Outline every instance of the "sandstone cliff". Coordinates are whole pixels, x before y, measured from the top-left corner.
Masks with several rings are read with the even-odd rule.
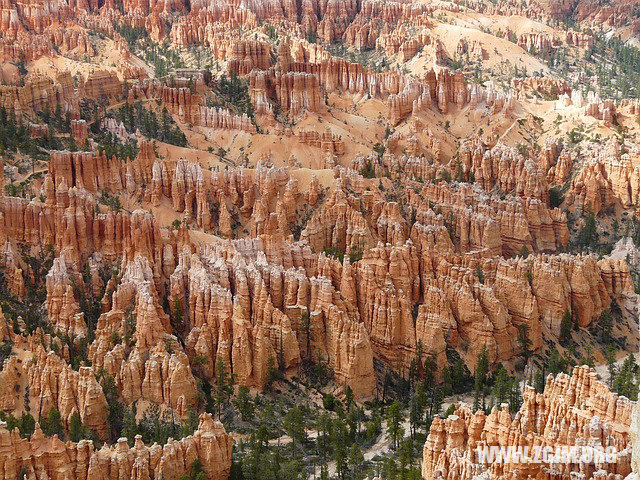
[[[57,436],[45,437],[38,426],[30,439],[20,439],[17,429],[12,432],[6,430],[6,424],[0,422],[0,469],[7,480],[18,480],[24,471],[27,479],[48,478],[55,480],[69,480],[115,478],[144,478],[149,479],[176,478],[189,472],[191,465],[196,459],[200,460],[207,479],[214,480],[224,480],[228,478],[231,466],[232,441],[225,431],[221,423],[213,420],[209,414],[202,414],[198,428],[193,435],[178,441],[171,440],[164,446],[155,445],[145,446],[140,436],[136,437],[134,447],[129,447],[126,438],[121,438],[116,445],[96,449],[91,441],[83,440],[78,443],[62,442]]]
[[[554,469],[553,478],[572,478],[578,471],[590,478],[601,476],[625,476],[631,472],[630,424],[634,402],[609,391],[607,387],[598,380],[595,372],[587,367],[575,367],[571,376],[562,373],[555,377],[548,377],[543,393],[536,393],[532,387],[525,387],[522,408],[514,415],[508,412],[508,406],[495,406],[488,416],[481,411],[474,413],[466,406],[460,406],[453,415],[444,420],[439,418],[435,419],[424,447],[422,473],[424,479],[451,478],[471,479],[474,475],[483,475],[489,478],[498,478],[504,475],[528,475],[548,478],[550,466],[540,463],[516,464],[478,464],[476,446],[505,446],[509,445],[550,447],[580,445],[599,447],[615,447],[617,454],[616,463],[592,464],[561,464]]]

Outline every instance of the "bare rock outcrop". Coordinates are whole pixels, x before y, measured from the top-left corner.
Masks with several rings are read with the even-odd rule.
[[[594,447],[614,447],[616,452],[616,462],[597,464],[559,464],[554,471],[558,478],[571,478],[579,468],[588,476],[596,475],[609,476],[619,475],[623,477],[630,473],[631,455],[630,432],[631,414],[635,403],[612,392],[598,380],[595,372],[587,366],[575,367],[571,376],[561,373],[554,378],[549,375],[543,393],[536,393],[532,387],[525,387],[522,406],[516,415],[509,413],[507,405],[494,407],[488,416],[482,411],[474,413],[466,406],[459,406],[455,413],[446,419],[435,419],[424,447],[422,470],[422,475],[424,479],[451,478],[471,479],[475,475],[482,475],[488,478],[498,478],[503,475],[522,475],[521,469],[526,468],[528,476],[545,475],[550,465],[542,463],[479,463],[476,447],[495,446],[517,446],[529,448],[529,455],[533,455],[533,447],[551,447],[552,451],[561,446],[587,445]]]
[[[11,432],[6,429],[6,424],[0,422],[0,469],[7,480],[19,480],[21,471],[25,470],[29,479],[44,476],[53,480],[77,480],[97,478],[146,478],[150,479],[175,478],[188,473],[192,463],[199,459],[207,480],[224,480],[228,478],[231,466],[232,440],[219,421],[214,421],[210,414],[201,414],[198,428],[193,435],[177,441],[171,440],[164,446],[155,445],[145,446],[140,436],[136,437],[134,447],[129,447],[126,438],[121,438],[115,446],[104,446],[98,450],[91,441],[83,440],[77,443],[70,442],[64,443],[57,436],[45,437],[38,426],[30,439],[20,439],[17,429]]]
[[[101,439],[107,439],[107,425],[104,412],[107,407],[107,403],[101,387],[98,383],[91,367],[81,367],[77,372],[73,369],[52,351],[47,353],[41,346],[35,351],[34,358],[28,359],[24,366],[24,370],[28,377],[32,410],[39,415],[46,416],[52,406],[61,413],[63,425],[68,428],[71,417],[74,412],[78,413],[83,423],[90,429],[96,432]]]

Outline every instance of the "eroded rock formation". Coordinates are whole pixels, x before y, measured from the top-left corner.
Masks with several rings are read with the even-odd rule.
[[[0,469],[7,480],[16,480],[20,478],[21,472],[25,472],[27,478],[40,478],[44,476],[53,480],[73,480],[97,478],[147,478],[152,479],[175,478],[188,473],[191,465],[196,459],[200,460],[207,479],[216,480],[224,480],[228,478],[231,466],[232,441],[225,431],[221,423],[213,420],[209,414],[202,414],[198,428],[194,434],[179,441],[171,440],[164,446],[155,445],[145,446],[140,436],[136,436],[134,447],[129,447],[126,438],[122,438],[112,447],[105,446],[98,450],[91,441],[83,440],[77,443],[61,441],[57,436],[45,437],[38,426],[30,439],[20,439],[17,429],[11,432],[6,429],[6,424],[0,422]]]
[[[466,406],[459,406],[455,413],[446,419],[435,419],[424,447],[423,455],[422,474],[424,479],[451,478],[471,479],[475,474],[497,479],[503,475],[528,475],[548,478],[553,467],[553,478],[571,478],[579,471],[589,477],[600,476],[606,477],[627,476],[631,470],[630,423],[634,402],[609,391],[607,387],[599,381],[594,370],[585,366],[574,368],[572,376],[562,373],[553,378],[549,375],[543,393],[536,393],[532,387],[525,387],[522,406],[515,415],[509,412],[507,405],[495,406],[488,416],[482,411],[474,413]],[[516,446],[529,448],[529,455],[533,455],[533,447],[567,447],[582,445],[594,447],[614,447],[616,454],[615,462],[574,464],[560,463],[553,466],[542,463],[505,463],[480,464],[477,455],[477,447],[494,446]]]

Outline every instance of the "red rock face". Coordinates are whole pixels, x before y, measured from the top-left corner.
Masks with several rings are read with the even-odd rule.
[[[139,254],[153,260],[162,257],[161,239],[158,226],[150,213],[138,210],[130,214],[109,212],[96,214],[94,203],[90,203],[87,198],[78,194],[77,188],[67,189],[66,182],[62,181],[55,191],[52,182],[48,184],[53,197],[47,197],[46,203],[35,201],[31,202],[15,197],[4,197],[2,206],[4,234],[30,245],[53,245],[58,251],[65,250],[71,260],[78,260],[92,251],[99,250],[109,259],[124,256],[131,259]]]
[[[414,19],[429,11],[429,7],[423,5],[394,3],[382,3],[371,1],[366,1],[362,3],[360,11],[353,21],[345,30],[343,36],[343,42],[360,50],[370,49],[375,47],[381,34],[385,34],[403,20]],[[397,53],[396,49],[393,53]]]
[[[619,27],[625,25],[634,24],[637,20],[629,3],[622,1],[617,1],[605,6],[601,6],[590,2],[582,1],[576,5],[576,18],[582,21],[592,21],[594,25],[603,24],[612,27]]]
[[[578,47],[578,48],[587,49],[591,48],[594,44],[594,37],[589,31],[585,32],[578,32],[571,29],[566,32],[566,43],[570,45],[574,45]]]
[[[45,437],[38,426],[29,440],[21,439],[16,430],[12,432],[7,431],[4,424],[0,424],[0,467],[6,479],[18,479],[23,468],[31,476],[44,475],[53,480],[70,479],[74,480],[100,478],[104,476],[144,478],[175,478],[185,474],[194,460],[199,459],[208,479],[221,480],[228,478],[231,465],[232,440],[225,431],[221,423],[213,420],[208,413],[200,416],[200,423],[194,435],[179,441],[171,440],[163,447],[156,444],[149,446],[144,445],[140,436],[137,436],[133,447],[129,447],[125,438],[120,439],[117,445],[96,450],[91,441],[83,440],[78,443],[68,442],[66,444],[56,437]]]
[[[104,96],[108,98],[119,98],[122,94],[122,85],[116,74],[112,71],[101,70],[97,70],[90,73],[87,77],[80,80],[78,86],[79,95],[82,97],[97,99],[101,96]]]
[[[589,324],[608,304],[612,296],[616,295],[613,288],[608,288],[595,262],[575,263],[575,259],[568,257],[540,257],[529,267],[528,263],[509,262],[501,264],[483,262],[484,271],[495,280],[506,278],[518,279],[515,283],[514,296],[523,289],[531,291],[531,296],[523,305],[508,297],[509,288],[501,283],[495,285],[495,292],[503,292],[494,299],[497,325],[481,336],[472,327],[483,322],[467,321],[460,325],[456,315],[445,313],[443,332],[458,322],[456,329],[464,332],[465,325],[472,329],[462,335],[466,338],[483,338],[477,342],[478,349],[489,336],[495,358],[506,358],[515,350],[509,332],[508,322],[529,322],[532,332],[540,332],[542,321],[558,332],[560,318],[566,309],[573,308],[583,324]],[[365,215],[349,207],[349,199],[338,189],[317,215],[312,217],[300,237],[316,250],[326,247],[346,248],[347,252],[370,245],[377,238],[405,248],[409,256],[415,258],[416,254],[409,253],[414,247],[404,243],[410,239],[413,245],[430,245],[453,252],[453,247],[441,220],[427,210],[418,208],[416,218],[426,226],[415,224],[410,230],[396,207],[371,204],[365,208]],[[380,285],[367,280],[370,276],[365,267],[369,262],[366,256],[355,270],[350,265],[342,265],[342,275],[333,268],[330,277],[333,283],[352,304],[358,305],[357,312],[367,328],[375,352],[394,365],[405,365],[412,356],[398,353],[416,348],[418,338],[409,318],[412,307],[427,291],[401,284],[385,292],[383,275]],[[492,222],[481,227],[477,222],[484,217],[464,210],[451,209],[450,213],[461,222],[454,230],[454,237],[460,248],[466,251],[486,249],[487,253],[518,252],[524,245],[534,251],[548,249],[552,251],[567,240],[564,222],[558,217],[557,224],[541,202],[531,200],[517,207],[524,213],[528,209],[538,209],[541,219],[529,224],[537,216],[520,214],[520,226],[513,224],[515,210],[507,204],[496,203],[494,218],[500,210],[505,212],[503,227]],[[216,198],[217,194],[205,194],[207,181],[197,169],[186,175],[188,164],[179,164],[170,194],[178,211],[185,205],[193,205],[192,201],[182,203],[188,196]],[[268,214],[269,203],[262,199],[253,206],[254,235],[271,232],[278,228],[288,228],[287,213],[283,205],[277,202],[276,214]],[[415,278],[416,272],[425,272],[420,284],[429,284],[429,275],[440,278],[439,282],[450,275],[450,266],[440,260],[440,275],[433,267],[439,263],[432,253],[423,258],[425,263],[405,260],[412,268],[399,273],[398,282],[404,282],[403,278]],[[558,278],[566,278],[567,287],[558,298],[555,292],[545,293],[543,285],[551,284],[544,276],[538,280],[538,271],[546,272],[552,264]],[[205,330],[191,336],[191,346],[215,352],[220,340],[214,341],[220,328],[215,328],[203,337]],[[450,303],[450,311],[469,311],[457,297],[449,297],[443,287],[450,288],[445,284],[436,283],[442,304]],[[433,187],[423,191],[429,201],[455,205],[455,196],[442,196],[446,189]],[[155,198],[160,199],[166,189],[164,168],[159,164],[154,168],[158,179],[154,184]],[[265,178],[263,195],[272,196],[276,183],[294,185],[284,179],[279,181],[273,170]],[[231,235],[228,207],[220,205],[219,230],[226,235]],[[431,223],[439,229],[438,236],[430,238],[425,227]],[[386,332],[398,328],[398,333],[390,337],[377,337],[376,331]],[[219,181],[233,178],[226,175],[210,179],[212,185],[225,185]],[[383,317],[371,314],[365,305],[378,305],[374,312],[386,312]],[[468,294],[471,299],[476,295],[473,281]],[[451,288],[464,277],[451,277]],[[238,310],[230,303],[223,308],[228,312]],[[530,270],[532,283],[528,285],[524,280]],[[384,327],[385,322],[392,318],[394,327]],[[468,267],[469,278],[473,277],[474,265]],[[251,204],[244,201],[244,208],[250,213]],[[187,214],[191,217],[199,218],[197,210]],[[285,195],[296,199],[295,189]],[[271,303],[279,308],[283,305],[272,298]],[[356,312],[355,308],[345,306],[346,311]],[[238,190],[232,190],[232,198],[239,195]],[[574,305],[573,298],[585,298]],[[247,373],[248,382],[257,382]],[[390,272],[395,272],[397,267],[388,266]],[[430,287],[427,294],[434,295],[435,291]],[[199,329],[204,322],[194,321]],[[372,230],[368,225],[372,222],[377,227]],[[406,292],[413,292],[410,296],[403,298]],[[357,285],[369,285],[364,290]],[[450,261],[455,263],[460,262],[453,257]],[[385,256],[395,257],[389,251]],[[575,274],[574,269],[585,273]],[[297,358],[297,354],[291,354],[291,358]],[[272,344],[271,351],[277,351]],[[478,313],[482,318],[486,313]]]
[[[617,141],[612,140],[609,145],[599,148],[592,157],[590,161],[585,162],[571,184],[570,198],[585,209],[589,205],[595,214],[610,208],[619,203],[626,208],[637,205],[639,200],[638,193],[640,186],[636,165],[638,152],[633,150],[628,153],[622,153]]]
[[[259,114],[268,114],[273,112],[273,107],[269,100],[273,98],[282,112],[295,117],[305,111],[312,112],[319,112],[324,111],[325,107],[318,76],[313,74],[293,72],[284,73],[278,70],[272,69],[265,72],[251,72],[249,91],[255,111]]]
[[[522,34],[518,40],[518,45],[525,50],[530,52],[534,52],[538,53],[542,55],[546,55],[552,47],[552,40],[547,35],[539,33],[529,33],[525,34]]]
[[[339,156],[344,154],[345,148],[345,144],[343,140],[334,134],[327,131],[323,132],[322,134],[316,131],[300,131],[297,135],[301,143],[319,148],[324,152],[332,155],[334,154]]]
[[[76,145],[83,146],[88,138],[88,126],[86,120],[71,120],[71,134],[76,144]]]
[[[50,154],[49,170],[53,184],[56,191],[62,187],[67,189],[72,188],[82,189],[95,193],[105,190],[111,192],[117,192],[123,190],[123,183],[121,177],[121,162],[115,158],[107,159],[104,154],[99,155],[89,152],[81,152],[55,151]]]
[[[128,100],[132,102],[141,99],[159,99],[166,108],[173,114],[178,116],[180,120],[191,125],[230,130],[239,130],[255,134],[256,128],[249,117],[245,114],[239,115],[233,113],[227,109],[206,106],[202,95],[193,92],[187,87],[171,87],[163,85],[157,81],[144,81],[134,86],[129,92]]]
[[[271,66],[271,49],[269,44],[260,42],[244,41],[240,41],[233,44],[228,68],[230,72],[234,72],[238,75],[248,75],[253,69],[266,70]]]
[[[530,95],[534,93],[537,93],[541,95],[558,96],[564,94],[571,94],[571,88],[565,81],[557,79],[545,77],[531,77],[523,79],[512,79],[512,88],[524,95]]]
[[[601,465],[603,475],[611,476],[618,475],[625,476],[630,473],[630,432],[631,414],[634,403],[609,391],[607,387],[597,379],[596,373],[588,367],[575,367],[571,376],[562,373],[555,377],[549,375],[543,393],[536,393],[533,388],[527,386],[523,396],[523,405],[515,415],[510,414],[506,404],[502,407],[496,406],[488,416],[482,411],[474,413],[466,406],[459,407],[454,414],[445,419],[435,418],[423,450],[422,475],[426,480],[445,477],[467,479],[479,474],[495,479],[503,475],[528,475],[538,478],[547,478],[548,464],[523,463],[501,464],[480,464],[476,455],[476,446],[527,446],[530,450],[535,446],[554,448],[558,446],[587,445],[605,448],[611,446],[618,452],[616,462]],[[554,471],[554,478],[570,478],[580,466],[560,464]],[[584,474],[594,475],[595,465],[589,464]]]
[[[499,145],[490,150],[484,151],[483,147],[472,152],[462,154],[462,165],[469,165],[469,170],[473,173],[475,181],[489,191],[496,185],[501,191],[512,191],[516,195],[546,201],[548,189],[544,172],[540,170],[535,161],[523,157],[516,149]]]
[[[0,105],[5,107],[6,109],[15,111],[17,116],[21,117],[23,113],[32,113],[38,111],[42,111],[48,108],[53,112],[58,104],[62,106],[63,111],[72,110],[77,110],[77,98],[74,98],[73,80],[70,74],[68,73],[58,75],[55,81],[43,76],[35,75],[30,77],[23,87],[8,85],[0,86]]]
[[[73,284],[77,279],[73,278],[73,273],[68,270],[66,265],[65,258],[61,256],[55,259],[53,265],[46,278],[47,292],[47,310],[49,314],[49,320],[55,331],[68,335],[72,338],[86,338],[88,332],[84,317],[74,293]]]
[[[96,54],[96,53],[85,31],[83,30],[59,27],[55,29],[49,29],[49,34],[51,42],[58,47],[61,52],[66,53],[70,53],[71,52],[79,56],[87,55],[92,56]]]
[[[541,127],[534,132],[555,139],[539,147],[528,134],[536,113],[571,107],[571,118],[584,114],[595,130],[629,125],[640,112],[638,101],[611,101],[572,89],[567,82],[543,75],[511,80],[511,89],[446,68],[462,59],[480,63],[503,53],[489,50],[485,35],[444,38],[442,17],[471,18],[471,10],[502,17],[511,14],[544,21],[571,13],[618,26],[630,24],[622,5],[561,2],[429,5],[416,2],[274,0],[217,2],[170,0],[83,1],[4,0],[0,5],[0,57],[3,63],[0,105],[26,122],[32,138],[48,137],[49,127],[40,113],[61,108],[71,125],[60,139],[73,151],[50,151],[47,172],[32,172],[33,192],[0,198],[0,260],[7,291],[24,301],[36,275],[25,255],[51,245],[55,257],[44,282],[49,335],[40,329],[27,335],[24,320],[0,318],[0,338],[29,353],[22,362],[11,356],[0,372],[0,408],[20,413],[24,385],[30,385],[32,412],[58,408],[66,428],[75,413],[103,439],[107,439],[105,376],[112,377],[120,399],[126,406],[156,404],[182,418],[199,399],[198,381],[213,382],[223,365],[243,385],[260,390],[266,386],[270,363],[288,376],[298,375],[306,359],[325,363],[334,375],[336,394],[349,385],[358,401],[374,396],[378,367],[404,375],[419,355],[432,356],[440,368],[447,363],[447,349],[454,349],[471,369],[486,346],[491,365],[521,355],[517,334],[526,325],[534,350],[559,337],[564,314],[569,311],[578,327],[590,327],[611,304],[636,301],[632,274],[626,262],[565,253],[571,244],[566,214],[590,208],[596,214],[639,206],[638,147],[594,144],[580,152]],[[481,472],[471,453],[474,442],[535,444],[584,439],[626,446],[629,403],[611,394],[583,368],[549,381],[544,395],[526,391],[525,405],[517,417],[496,409],[488,417],[461,407],[454,418],[435,421],[424,451],[424,475],[428,478],[469,478]],[[66,443],[43,437],[39,429],[28,442],[0,427],[0,471],[13,480],[25,467],[29,478],[60,480],[180,478],[194,459],[201,459],[209,480],[228,478],[231,440],[220,426],[205,415],[195,435],[163,447],[121,443],[95,452],[90,442]],[[167,108],[191,142],[188,150],[152,143],[107,112],[125,102],[139,102],[155,112]],[[595,44],[594,30],[534,31],[521,28],[512,48],[533,64],[561,48],[578,57]],[[171,68],[162,79],[129,38],[143,29],[163,49],[166,40],[190,69]],[[141,151],[135,159],[125,159],[90,150],[101,142],[94,130],[114,134],[117,142],[135,138]],[[219,89],[223,72],[247,88],[250,106],[228,99]],[[489,469],[487,476],[552,478],[546,470]],[[70,368],[74,347],[86,343],[88,363]],[[550,187],[562,187],[565,209],[551,208]],[[323,169],[313,174],[300,153],[325,157],[311,161]],[[366,66],[330,54],[345,47],[348,58],[368,58]],[[557,101],[534,109],[524,104],[540,97]],[[233,152],[233,158],[214,158],[219,147]],[[616,473],[628,474],[628,460],[623,456]],[[99,309],[84,308],[88,291]],[[597,412],[603,422],[590,424],[584,419]],[[348,119],[361,114],[368,121],[353,125]],[[534,148],[515,148],[524,138]],[[50,78],[60,68],[74,69]]]
[[[52,352],[47,353],[41,348],[36,351],[36,362],[25,364],[24,368],[28,375],[30,390],[34,411],[43,416],[53,407],[60,411],[64,426],[68,428],[70,419],[74,411],[79,413],[83,423],[96,432],[101,439],[107,439],[107,424],[103,413],[107,406],[106,400],[101,388],[96,379],[91,368],[83,367],[77,372]]]
[[[261,167],[253,172],[241,170],[210,172],[191,162],[155,159],[150,145],[142,143],[139,157],[126,165],[97,154],[53,152],[44,186],[45,202],[4,198],[4,234],[23,242],[51,244],[76,263],[97,250],[108,260],[124,259],[125,275],[110,299],[106,297],[95,340],[90,349],[95,368],[104,368],[116,379],[129,403],[141,398],[183,410],[196,393],[187,355],[178,348],[171,354],[164,346],[174,329],[160,306],[164,295],[183,306],[186,322],[179,334],[185,336],[186,353],[209,358],[202,368],[210,378],[221,360],[236,373],[241,384],[263,387],[269,358],[282,358],[284,370],[294,373],[306,355],[325,359],[338,377],[362,397],[373,394],[373,357],[400,371],[408,368],[419,346],[442,360],[446,343],[461,350],[470,364],[486,344],[493,362],[517,355],[516,332],[520,324],[528,324],[534,348],[541,345],[543,327],[558,335],[563,312],[570,310],[580,326],[588,326],[615,299],[622,299],[633,290],[628,269],[623,264],[567,255],[542,255],[504,260],[522,251],[554,253],[568,243],[565,214],[546,206],[546,183],[540,165],[547,165],[554,156],[552,144],[537,162],[505,147],[461,151],[461,175],[474,174],[474,181],[490,190],[496,185],[518,194],[504,199],[484,196],[476,186],[427,183],[418,194],[410,187],[400,192],[399,203],[382,199],[379,193],[365,189],[362,176],[336,168],[336,186],[320,203],[300,232],[301,243],[283,239],[279,234],[289,235],[303,203],[319,204],[317,179],[306,194],[299,191],[297,181],[287,169]],[[230,239],[238,233],[236,224],[242,219],[252,239],[207,247],[191,245],[185,230],[166,236],[148,213],[104,213],[82,192],[119,191],[123,188],[158,205],[167,199],[186,221]],[[61,331],[81,335],[86,329],[69,286],[75,274],[68,261],[57,259],[47,284],[47,306],[53,324]],[[438,178],[445,167],[424,159],[399,159],[387,154],[377,167],[397,171],[396,164],[426,180]],[[110,341],[113,333],[125,336],[124,312],[131,307],[137,319],[136,348],[128,353]],[[343,262],[315,253],[328,248],[347,255]],[[300,325],[304,316],[313,318],[314,332],[304,332]],[[362,259],[353,264],[348,258],[361,251]],[[484,271],[484,284],[477,278],[478,269]],[[147,287],[135,293],[134,284]]]
[[[365,70],[360,64],[350,63],[342,59],[332,58],[328,60],[323,59],[316,63],[296,61],[288,43],[279,48],[277,66],[266,71],[253,71],[250,76],[250,93],[256,114],[271,116],[273,108],[273,101],[277,102],[282,110],[297,116],[302,110],[315,111],[324,111],[323,92],[341,92],[356,95],[367,95],[387,101],[389,122],[394,126],[413,112],[422,110],[433,105],[445,114],[452,106],[462,107],[470,101],[470,92],[462,74],[452,74],[445,69],[437,74],[433,71],[429,72],[421,82],[395,72],[380,74]],[[308,55],[302,54],[303,59]]]

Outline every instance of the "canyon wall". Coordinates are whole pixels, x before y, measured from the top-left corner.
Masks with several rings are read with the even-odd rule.
[[[630,431],[631,418],[635,403],[612,392],[597,379],[597,374],[587,366],[573,368],[572,376],[562,373],[548,378],[543,393],[536,393],[532,387],[526,386],[523,396],[523,404],[515,415],[509,412],[508,405],[495,406],[488,416],[482,410],[474,413],[466,406],[461,406],[446,419],[435,418],[423,450],[422,475],[424,479],[450,478],[471,479],[475,475],[482,475],[488,478],[499,478],[503,476],[549,478],[550,473],[555,478],[570,479],[579,472],[590,478],[600,476],[611,478],[619,476],[623,478],[631,472],[631,440],[633,435]],[[493,446],[527,446],[532,453],[532,447],[555,447],[585,445],[597,448],[613,447],[616,452],[615,462],[608,463],[558,464],[553,465],[538,463],[478,463],[476,447]]]
[[[164,446],[154,445],[146,446],[138,435],[132,448],[128,446],[126,438],[121,438],[116,445],[96,449],[92,441],[84,440],[77,443],[61,441],[57,436],[45,437],[38,426],[30,439],[21,439],[17,430],[8,431],[4,422],[0,422],[0,471],[6,480],[18,480],[24,475],[30,479],[47,477],[53,480],[69,480],[115,478],[143,478],[150,479],[177,478],[188,473],[193,462],[199,459],[208,480],[227,480],[231,466],[232,441],[220,422],[214,421],[209,414],[202,414],[198,428],[194,434],[179,441],[171,440]]]

